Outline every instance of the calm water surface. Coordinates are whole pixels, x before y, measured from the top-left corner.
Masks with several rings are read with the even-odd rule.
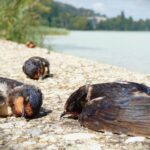
[[[93,31],[95,32],[89,31],[71,31],[69,35],[65,36],[47,36],[44,41],[45,46],[51,45],[55,51],[61,52],[78,56],[102,62],[127,68],[130,70],[143,73],[150,74],[150,32],[113,32]]]

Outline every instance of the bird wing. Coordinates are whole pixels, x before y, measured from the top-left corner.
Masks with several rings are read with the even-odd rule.
[[[23,83],[16,80],[6,78],[0,77],[0,84],[6,84],[9,88],[13,88],[17,86],[23,85]]]
[[[148,95],[149,94],[150,96],[150,88],[142,84],[140,84],[132,82],[120,82],[122,83],[116,82],[114,82],[110,83],[96,84],[92,86],[92,90],[88,92],[91,92],[89,99],[91,100],[100,96],[105,96],[110,99],[119,99],[121,96],[122,98],[131,96],[135,94],[139,95],[140,94],[144,94]]]
[[[133,135],[141,135],[150,136],[150,96],[135,96],[127,98],[129,97],[112,100],[107,99],[107,97],[104,97],[103,99],[90,101],[83,110],[79,117],[79,121],[82,125],[87,127],[88,128],[97,131],[101,131],[105,130],[110,131],[114,133],[123,133]]]

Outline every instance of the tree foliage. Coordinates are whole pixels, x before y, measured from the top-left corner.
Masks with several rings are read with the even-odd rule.
[[[42,35],[46,33],[42,31],[45,26],[51,27],[55,27],[64,28],[75,30],[119,30],[123,31],[132,30],[137,30],[135,31],[141,30],[145,31],[150,30],[150,19],[144,20],[140,20],[136,21],[131,17],[127,18],[123,12],[116,17],[112,18],[108,18],[104,21],[97,22],[93,17],[104,17],[104,15],[98,14],[91,10],[87,9],[80,8],[76,8],[70,5],[57,2],[50,0],[0,0],[0,36],[5,38],[11,40],[19,42],[24,43],[28,41],[33,41],[37,44],[41,44],[40,43]],[[39,24],[43,28],[38,28]],[[46,31],[47,33],[47,28]]]
[[[9,40],[11,40],[19,42],[26,42],[30,40],[32,40],[36,42],[38,41],[39,35],[35,28],[34,27],[38,26],[40,23],[41,18],[40,13],[48,13],[50,10],[50,8],[46,7],[47,6],[43,4],[49,1],[43,0],[41,4],[41,1],[39,0],[0,0],[0,24],[0,29],[2,36]]]
[[[58,2],[52,2],[51,8],[51,12],[50,14],[46,14],[44,19],[47,19],[47,25],[54,27],[58,27],[70,29],[81,30],[86,30],[86,29],[91,27],[89,22],[88,17],[96,15],[94,11],[87,9],[79,8],[79,9],[67,4],[65,4]]]
[[[133,30],[137,31],[141,30],[145,31],[150,30],[150,20],[140,20],[136,21],[131,17],[126,17],[124,12],[122,10],[121,14],[113,18],[107,18],[106,20],[102,21],[102,20],[99,22],[94,19],[96,17],[106,17],[105,15],[97,14],[93,11],[88,9],[78,8],[76,8],[70,5],[61,3],[59,2],[55,2],[53,1],[51,5],[51,13],[45,14],[43,18],[43,22],[45,22],[48,26],[65,28],[75,30],[113,30],[126,31],[130,30],[133,31]],[[93,18],[93,19],[90,18],[94,17]]]
[[[94,18],[97,17],[105,17],[105,16],[100,14],[96,14],[94,11],[87,9],[80,8],[76,8],[70,5],[57,2],[52,2],[51,9],[51,13],[44,15],[45,18],[42,18],[48,21],[42,21],[47,23],[48,26],[65,28],[75,30],[114,30],[125,31],[129,30],[134,31],[132,30],[138,31],[140,30],[145,31],[150,30],[150,20],[141,20],[143,19],[136,21],[131,17],[129,17],[127,18],[124,13],[125,12],[121,12],[121,14],[116,17],[112,18],[108,18],[104,21],[101,20],[100,22],[96,21],[95,20]],[[90,18],[92,18],[93,16],[93,19]]]
[[[150,20],[146,19],[148,20],[143,20],[141,19],[137,21],[133,20],[133,18],[132,17],[126,18],[124,12],[120,12],[122,13],[118,16],[113,18],[110,18],[105,21],[101,21],[101,22],[97,24],[97,29],[102,30],[112,30],[127,31],[146,31],[150,30]]]

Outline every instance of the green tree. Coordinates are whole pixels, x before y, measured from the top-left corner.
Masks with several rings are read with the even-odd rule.
[[[40,21],[40,14],[35,12],[39,11],[38,12],[43,11],[47,12],[50,10],[46,6],[42,4],[40,0],[0,0],[0,23],[0,31],[2,31],[3,35],[6,39],[15,41],[23,43],[29,41],[29,40],[33,40],[34,42],[38,42],[39,40],[39,35],[38,35],[35,27],[39,25]]]

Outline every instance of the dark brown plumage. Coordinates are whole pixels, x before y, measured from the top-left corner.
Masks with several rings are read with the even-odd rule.
[[[25,62],[23,66],[23,71],[27,76],[28,77],[35,80],[44,79],[48,77],[50,77],[50,72],[49,68],[50,64],[49,64],[48,60],[45,59],[45,58],[34,56],[36,57],[32,57],[30,58],[26,61]]]
[[[124,133],[130,135],[137,135],[150,136],[150,88],[144,85],[136,83],[130,82],[125,82],[119,83],[113,82],[115,83],[107,83],[91,85],[83,86],[81,87],[70,96],[65,105],[65,111],[62,116],[66,114],[71,114],[75,117],[78,116],[80,124],[90,129],[97,131],[104,131],[102,130],[110,131],[114,133]]]
[[[4,78],[0,77],[0,117],[5,117],[15,115],[16,117],[20,117],[22,116],[27,118],[31,118],[35,116],[39,113],[42,103],[42,94],[40,90],[36,87],[30,85],[26,85],[22,83],[15,80]]]

